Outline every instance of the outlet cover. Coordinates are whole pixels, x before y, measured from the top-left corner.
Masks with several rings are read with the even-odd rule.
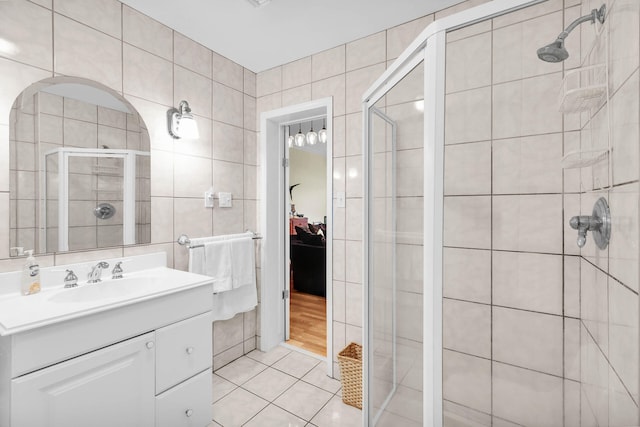
[[[219,207],[222,208],[231,208],[232,206],[232,193],[226,192],[220,192],[218,193],[219,203]]]

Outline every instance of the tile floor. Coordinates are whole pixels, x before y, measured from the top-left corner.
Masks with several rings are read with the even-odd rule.
[[[342,403],[340,382],[327,376],[325,362],[295,351],[279,346],[266,353],[256,350],[215,371],[213,375],[213,402],[212,406],[213,422],[207,427],[234,427],[238,426],[259,427],[314,427],[361,427],[361,410]]]

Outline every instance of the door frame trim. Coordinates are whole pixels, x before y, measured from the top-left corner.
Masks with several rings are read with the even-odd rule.
[[[289,275],[284,266],[289,264],[285,258],[285,234],[289,230],[287,200],[284,190],[285,175],[282,160],[285,156],[285,137],[284,127],[293,122],[302,121],[325,115],[328,138],[327,145],[327,192],[326,196],[327,220],[326,251],[326,295],[327,353],[325,357],[328,375],[333,377],[333,291],[333,116],[333,97],[328,97],[261,113],[260,119],[260,231],[263,237],[260,247],[260,299],[258,340],[257,347],[262,351],[268,351],[284,341],[284,315],[285,309],[282,292]]]

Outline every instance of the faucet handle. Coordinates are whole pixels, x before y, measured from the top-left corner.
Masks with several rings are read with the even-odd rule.
[[[71,288],[76,287],[79,285],[77,283],[78,279],[77,275],[73,272],[73,270],[68,269],[66,270],[67,274],[64,280],[64,288]]]
[[[112,271],[112,279],[120,279],[124,276],[122,276],[123,270],[121,266],[122,264],[122,262],[121,261],[116,263]]]

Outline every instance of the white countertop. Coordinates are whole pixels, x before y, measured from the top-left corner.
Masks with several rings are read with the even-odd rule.
[[[79,287],[65,289],[61,281],[57,284],[43,284],[41,293],[23,296],[19,293],[19,274],[6,273],[4,280],[13,282],[18,278],[17,286],[10,287],[18,290],[0,294],[0,336],[9,335],[125,306],[209,284],[213,281],[210,277],[172,269],[147,262],[143,270],[132,269],[128,274],[126,268],[122,279],[110,279],[109,271],[105,271],[103,282],[88,285],[85,280],[78,280]],[[60,271],[70,266],[58,266],[44,269],[43,279],[47,276],[46,269],[54,271],[59,281]],[[81,264],[74,264],[75,271],[83,269]]]

